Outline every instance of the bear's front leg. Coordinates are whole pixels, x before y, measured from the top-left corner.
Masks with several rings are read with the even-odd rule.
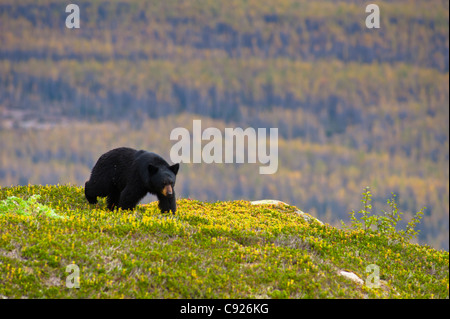
[[[162,213],[170,212],[170,210],[173,214],[175,213],[177,208],[176,205],[176,201],[175,192],[169,196],[165,196],[161,194],[158,194],[157,196],[159,201],[158,206]]]
[[[130,209],[134,209],[141,199],[145,196],[146,192],[139,191],[138,189],[135,189],[131,187],[124,187],[126,188],[121,192],[119,202],[117,206],[118,208],[122,208],[123,210]]]

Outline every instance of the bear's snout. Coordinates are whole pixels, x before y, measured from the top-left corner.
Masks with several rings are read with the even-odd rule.
[[[171,185],[167,185],[163,188],[162,193],[165,196],[172,196],[173,194],[173,190]]]

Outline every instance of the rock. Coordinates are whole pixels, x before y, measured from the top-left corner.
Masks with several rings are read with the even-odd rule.
[[[285,205],[290,206],[290,205],[284,202],[278,200],[264,199],[266,200],[251,201],[251,204],[254,205],[281,205],[281,204]]]
[[[252,206],[253,205],[283,205],[292,206],[288,204],[279,200],[265,199],[266,200],[251,201]],[[323,222],[312,216],[300,210],[296,210],[295,213],[299,214],[303,219],[309,223],[313,221],[315,221],[322,225],[323,225]]]
[[[341,270],[341,271],[337,272],[341,275],[359,284],[363,285],[364,283],[364,281],[355,274],[354,273]]]
[[[313,221],[315,221],[322,225],[323,225],[323,222],[316,218],[300,210],[298,210],[294,212],[298,214],[304,219],[304,220],[310,223]]]

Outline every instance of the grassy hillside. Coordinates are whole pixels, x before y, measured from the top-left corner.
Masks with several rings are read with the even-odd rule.
[[[255,206],[246,201],[208,203],[187,199],[178,200],[179,209],[175,216],[161,215],[155,204],[140,205],[133,211],[108,212],[103,201],[97,206],[91,206],[85,200],[82,188],[70,186],[22,186],[0,189],[0,296],[10,298],[367,298],[448,298],[449,268],[449,253],[406,242],[397,236],[382,236],[372,231],[338,229],[299,214],[297,207],[281,205],[265,205]],[[66,267],[73,264],[79,267],[79,288],[66,288],[66,279],[76,272]],[[353,272],[365,283],[357,283],[341,275],[340,271]],[[379,269],[379,288],[369,287],[374,281],[374,267]],[[12,195],[22,199],[14,199],[21,205],[16,207]]]

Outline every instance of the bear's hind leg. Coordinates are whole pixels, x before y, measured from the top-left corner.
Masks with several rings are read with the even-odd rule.
[[[88,181],[87,183],[86,181],[85,186],[85,196],[89,203],[92,204],[96,204],[97,202],[97,195],[93,193],[91,188]]]

